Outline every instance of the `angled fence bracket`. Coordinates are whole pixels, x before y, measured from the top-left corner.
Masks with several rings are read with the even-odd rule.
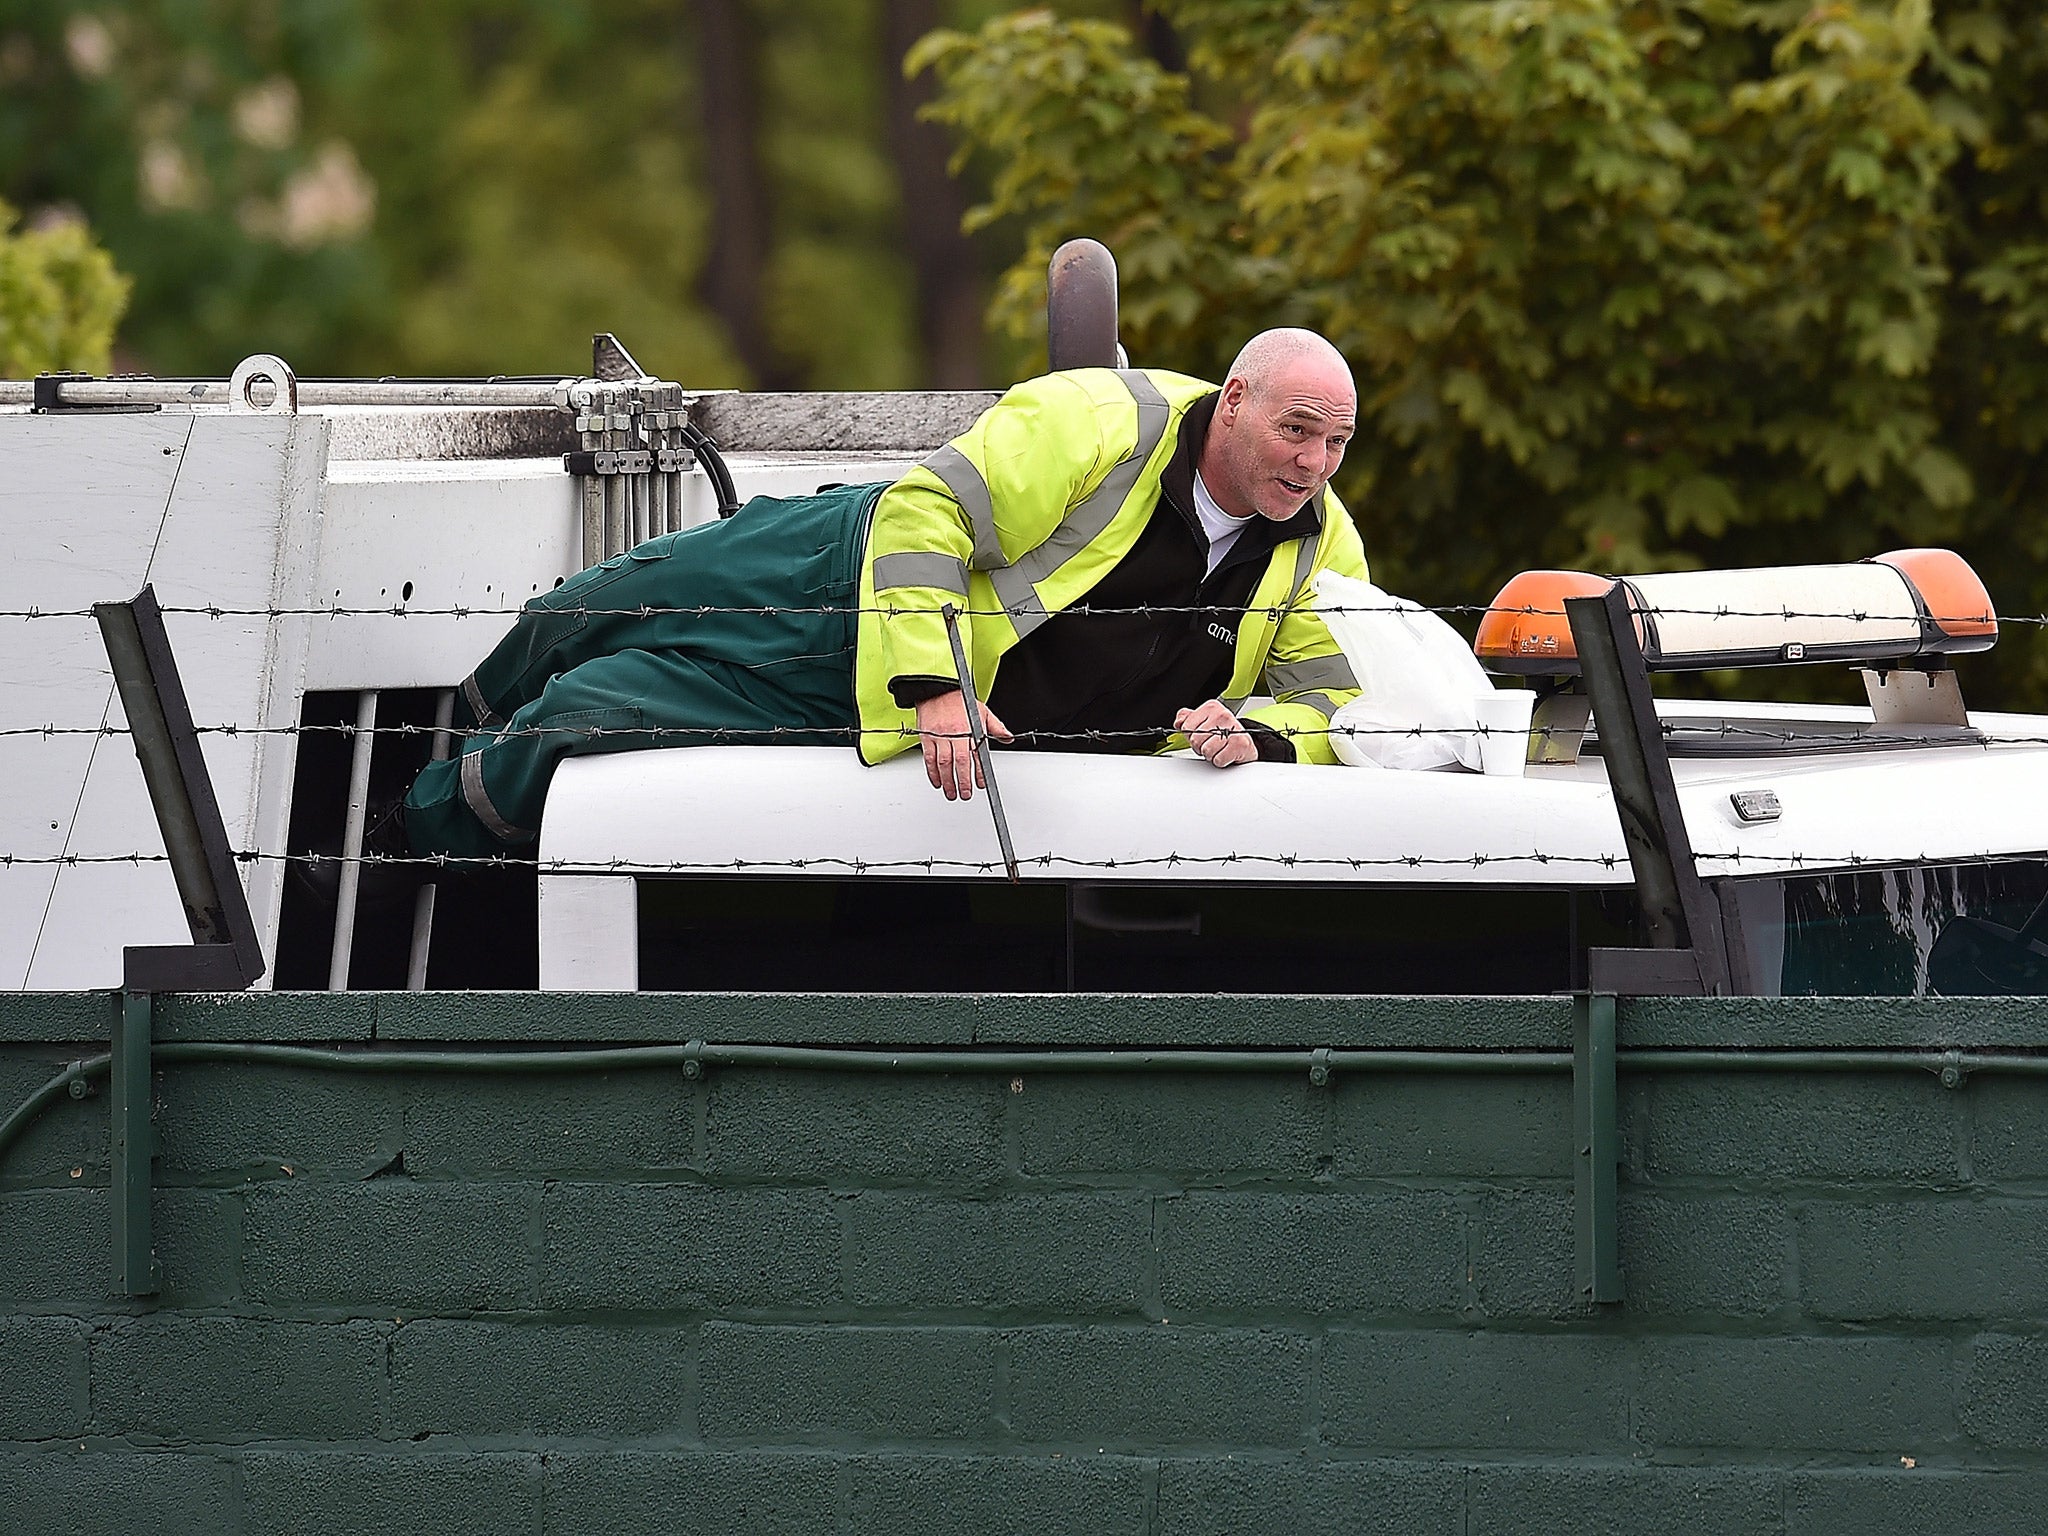
[[[172,991],[241,991],[253,984],[266,970],[258,934],[235,863],[153,588],[146,586],[131,602],[93,605],[192,938],[190,945],[125,947],[121,1006],[111,1050],[112,1204],[115,1288],[122,1295],[151,1295],[159,1289],[160,1269],[154,1251],[151,1211],[153,1137],[151,1058],[155,994]]]
[[[1626,589],[1618,580],[1602,596],[1567,598],[1564,603],[1633,874],[1649,948],[1595,948],[1589,952],[1589,987],[1594,994],[1715,996],[1753,993],[1734,906],[1716,901],[1698,874]]]

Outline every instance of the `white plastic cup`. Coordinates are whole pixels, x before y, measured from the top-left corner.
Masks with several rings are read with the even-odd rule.
[[[1474,709],[1480,732],[1481,771],[1487,775],[1522,777],[1526,765],[1535,694],[1532,690],[1511,688],[1495,690],[1474,696]]]

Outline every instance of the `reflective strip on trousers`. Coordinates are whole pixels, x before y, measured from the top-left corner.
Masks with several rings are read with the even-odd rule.
[[[1006,563],[997,535],[990,491],[979,469],[956,448],[948,444],[927,457],[922,464],[943,482],[966,514],[973,539],[972,569],[993,570]]]
[[[1360,686],[1347,659],[1341,653],[1285,664],[1269,664],[1262,673],[1268,691],[1276,696],[1308,689],[1355,689]]]
[[[463,696],[476,718],[478,726],[493,727],[500,723],[500,717],[490,709],[483,697],[473,674],[464,678],[460,686]]]
[[[484,787],[480,752],[468,752],[461,759],[460,782],[464,799],[471,811],[492,835],[503,842],[514,843],[530,840],[536,834],[514,827],[504,819],[490,799]]]
[[[873,561],[874,583],[877,591],[906,587],[925,587],[948,591],[965,598],[968,594],[968,566],[954,556],[936,552],[912,551],[877,555]]]
[[[1047,539],[1010,566],[990,572],[990,578],[1020,641],[1051,617],[1036,588],[1107,530],[1147,467],[1166,432],[1171,408],[1150,380],[1137,370],[1116,370],[1117,376],[1132,394],[1138,417],[1137,439],[1131,451],[1115,465],[1095,491],[1068,513]]]

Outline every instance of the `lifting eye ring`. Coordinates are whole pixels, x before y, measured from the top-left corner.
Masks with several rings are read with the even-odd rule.
[[[255,354],[244,359],[235,369],[229,383],[228,402],[231,413],[297,415],[297,376],[282,359],[270,354]]]

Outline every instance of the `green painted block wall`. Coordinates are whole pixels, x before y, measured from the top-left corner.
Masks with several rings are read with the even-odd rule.
[[[1626,1002],[1622,1003],[1620,1303],[1585,1301],[1576,1274],[1569,1072],[1288,1072],[827,1071],[715,1066],[509,1077],[402,1070],[354,1075],[240,1061],[166,1062],[155,1078],[155,1233],[164,1289],[148,1300],[112,1295],[107,1095],[56,1099],[0,1160],[0,1532],[414,1532],[538,1536],[691,1531],[862,1533],[1576,1533],[2048,1531],[2048,1077],[1984,1072],[1944,1088],[1940,1052],[2048,1049],[2048,1011],[2032,1003]],[[1569,1047],[1567,1000],[337,997],[162,1000],[159,1041],[295,1042],[335,1050],[553,1050],[699,1040],[936,1048],[1284,1047],[1526,1053]],[[109,1038],[111,998],[0,998],[0,1115]],[[1753,1057],[1779,1049],[1929,1051],[1924,1070],[1781,1071]],[[1748,1050],[1740,1071],[1660,1068],[1656,1051]]]

